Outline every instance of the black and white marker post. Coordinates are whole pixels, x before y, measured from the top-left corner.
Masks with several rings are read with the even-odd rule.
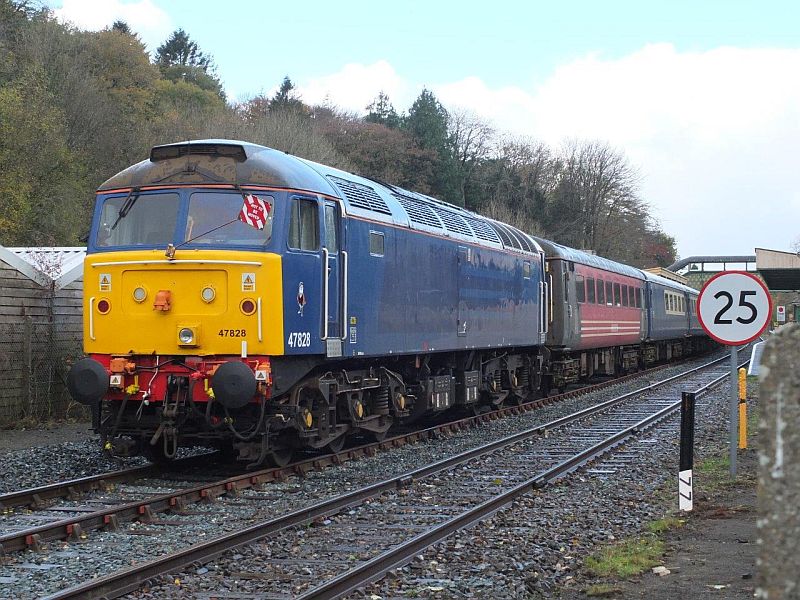
[[[729,435],[730,476],[735,479],[737,470],[736,465],[738,441],[738,346],[746,345],[757,338],[768,326],[772,312],[772,300],[764,283],[751,273],[739,271],[727,271],[718,274],[708,280],[701,290],[697,304],[697,315],[700,324],[710,337],[722,344],[730,346],[730,366]]]
[[[694,414],[695,394],[691,392],[682,392],[681,413],[679,483],[679,510],[684,511],[691,511],[693,507],[693,489],[692,485],[693,477],[693,451],[694,429]]]

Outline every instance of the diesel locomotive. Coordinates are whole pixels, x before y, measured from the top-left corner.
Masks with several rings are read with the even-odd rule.
[[[535,238],[514,227],[410,191],[249,143],[225,140],[201,140],[153,147],[149,158],[112,177],[99,187],[84,266],[84,345],[87,356],[72,367],[67,380],[72,397],[92,408],[94,426],[107,450],[118,455],[146,454],[153,460],[171,459],[180,445],[215,446],[245,462],[285,464],[297,448],[340,448],[354,434],[381,439],[394,424],[459,407],[469,410],[521,400],[599,373],[611,375],[695,351],[705,344],[694,313],[695,290],[636,269]],[[245,216],[247,204],[260,206],[256,226]]]

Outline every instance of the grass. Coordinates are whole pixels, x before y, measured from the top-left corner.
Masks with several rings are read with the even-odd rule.
[[[622,593],[623,589],[618,586],[604,583],[590,585],[585,591],[585,594],[590,597],[601,597],[614,595]]]
[[[685,520],[675,517],[665,517],[652,522],[647,525],[647,530],[653,534],[660,534],[672,529],[675,529],[681,527],[685,524]]]
[[[620,543],[605,547],[586,559],[585,566],[593,575],[619,579],[634,576],[660,564],[664,549],[663,541],[651,535],[632,538],[625,540]]]

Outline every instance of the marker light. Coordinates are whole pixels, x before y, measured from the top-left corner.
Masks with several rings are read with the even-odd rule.
[[[144,287],[138,286],[133,291],[133,297],[136,302],[139,303],[143,302],[147,296],[147,292]]]
[[[187,327],[180,329],[178,336],[180,343],[184,345],[191,345],[194,341],[194,333],[192,329]]]
[[[256,305],[254,301],[250,299],[245,299],[241,302],[240,307],[241,311],[246,315],[251,315],[255,313],[256,309]]]
[[[215,299],[216,293],[213,287],[207,286],[202,289],[201,294],[203,301],[207,303],[211,303]]]
[[[106,314],[110,311],[111,305],[110,307],[110,302],[106,299],[100,299],[97,304],[97,309],[100,314]]]

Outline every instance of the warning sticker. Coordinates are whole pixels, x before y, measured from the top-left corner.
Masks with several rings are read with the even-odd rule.
[[[101,273],[99,276],[99,291],[104,292],[111,292],[111,274]]]
[[[256,288],[256,280],[255,273],[242,273],[242,292],[255,292]]]

